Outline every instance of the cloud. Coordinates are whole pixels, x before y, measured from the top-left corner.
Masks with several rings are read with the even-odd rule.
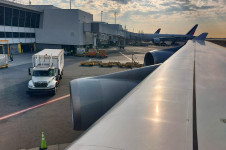
[[[133,0],[111,0],[121,4],[127,4],[131,1]]]
[[[197,23],[202,24],[222,22],[224,25],[226,22],[226,0],[72,0],[72,8],[81,9],[90,13],[93,14],[95,21],[100,21],[101,11],[103,11],[103,21],[110,23],[114,23],[114,12],[117,12],[117,22],[123,25],[127,25],[128,30],[133,30],[133,28],[143,28],[145,32],[154,32],[158,26],[164,28],[168,31],[175,31],[172,29],[179,30],[179,25],[183,30],[187,26],[192,26]],[[69,0],[31,0],[32,4],[43,4],[54,5],[61,8],[69,8]],[[20,0],[27,4],[29,0]]]

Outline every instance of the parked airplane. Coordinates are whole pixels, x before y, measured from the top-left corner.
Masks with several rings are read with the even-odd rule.
[[[81,137],[70,145],[67,149],[70,150],[78,149],[82,150],[105,149],[118,149],[132,150],[143,149],[151,149],[162,150],[166,149],[179,150],[185,149],[202,150],[211,150],[216,149],[221,150],[225,150],[226,144],[225,125],[226,127],[226,103],[225,99],[226,95],[226,49],[222,47],[209,42],[204,41],[207,35],[205,32],[192,40],[190,40],[182,47],[178,47],[174,49],[162,50],[155,56],[158,60],[152,62],[163,63],[136,69],[102,76],[77,79],[70,82],[71,92],[71,102],[73,123],[76,130],[85,130],[89,128]],[[149,56],[154,55],[149,52]],[[170,58],[167,60],[166,54]]]
[[[129,32],[127,30],[126,35],[126,37],[129,39],[136,39],[141,38],[141,33],[137,33]],[[161,29],[160,27],[153,35],[158,34],[160,33]]]
[[[157,45],[161,44],[162,45],[166,45],[165,41],[171,41],[172,43],[172,44],[176,42],[181,42],[189,40],[194,38],[194,34],[198,26],[198,24],[197,24],[190,30],[185,35],[171,34],[141,34],[139,35],[140,39],[147,42],[147,41],[151,41],[155,44]]]

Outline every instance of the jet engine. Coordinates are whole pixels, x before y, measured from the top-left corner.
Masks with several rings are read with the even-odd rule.
[[[73,126],[75,130],[85,130],[91,126],[95,122],[111,108],[143,80],[160,65],[152,65],[154,66],[149,66],[137,69],[116,73],[105,75],[95,77],[91,77],[76,79],[71,81],[70,84],[71,99],[72,117]]]
[[[147,66],[157,64],[162,63],[175,53],[175,52],[181,48],[183,46],[179,46],[177,47],[171,48],[159,50],[156,50],[150,51],[145,54],[144,61],[144,65]]]

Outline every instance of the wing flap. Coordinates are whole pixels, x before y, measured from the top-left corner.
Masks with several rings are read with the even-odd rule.
[[[226,48],[224,48],[209,42],[205,42],[205,46],[197,44],[196,49],[197,49],[196,58],[196,86],[197,92],[196,90],[197,100],[197,121],[198,141],[200,149],[210,150],[214,149],[223,150],[226,148],[226,123],[223,122],[222,119],[226,119]]]

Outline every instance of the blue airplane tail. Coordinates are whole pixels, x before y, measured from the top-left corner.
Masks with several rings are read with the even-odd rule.
[[[153,34],[159,34],[161,30],[161,28],[160,28]]]
[[[185,35],[188,35],[193,36],[198,26],[198,24],[197,24]]]

